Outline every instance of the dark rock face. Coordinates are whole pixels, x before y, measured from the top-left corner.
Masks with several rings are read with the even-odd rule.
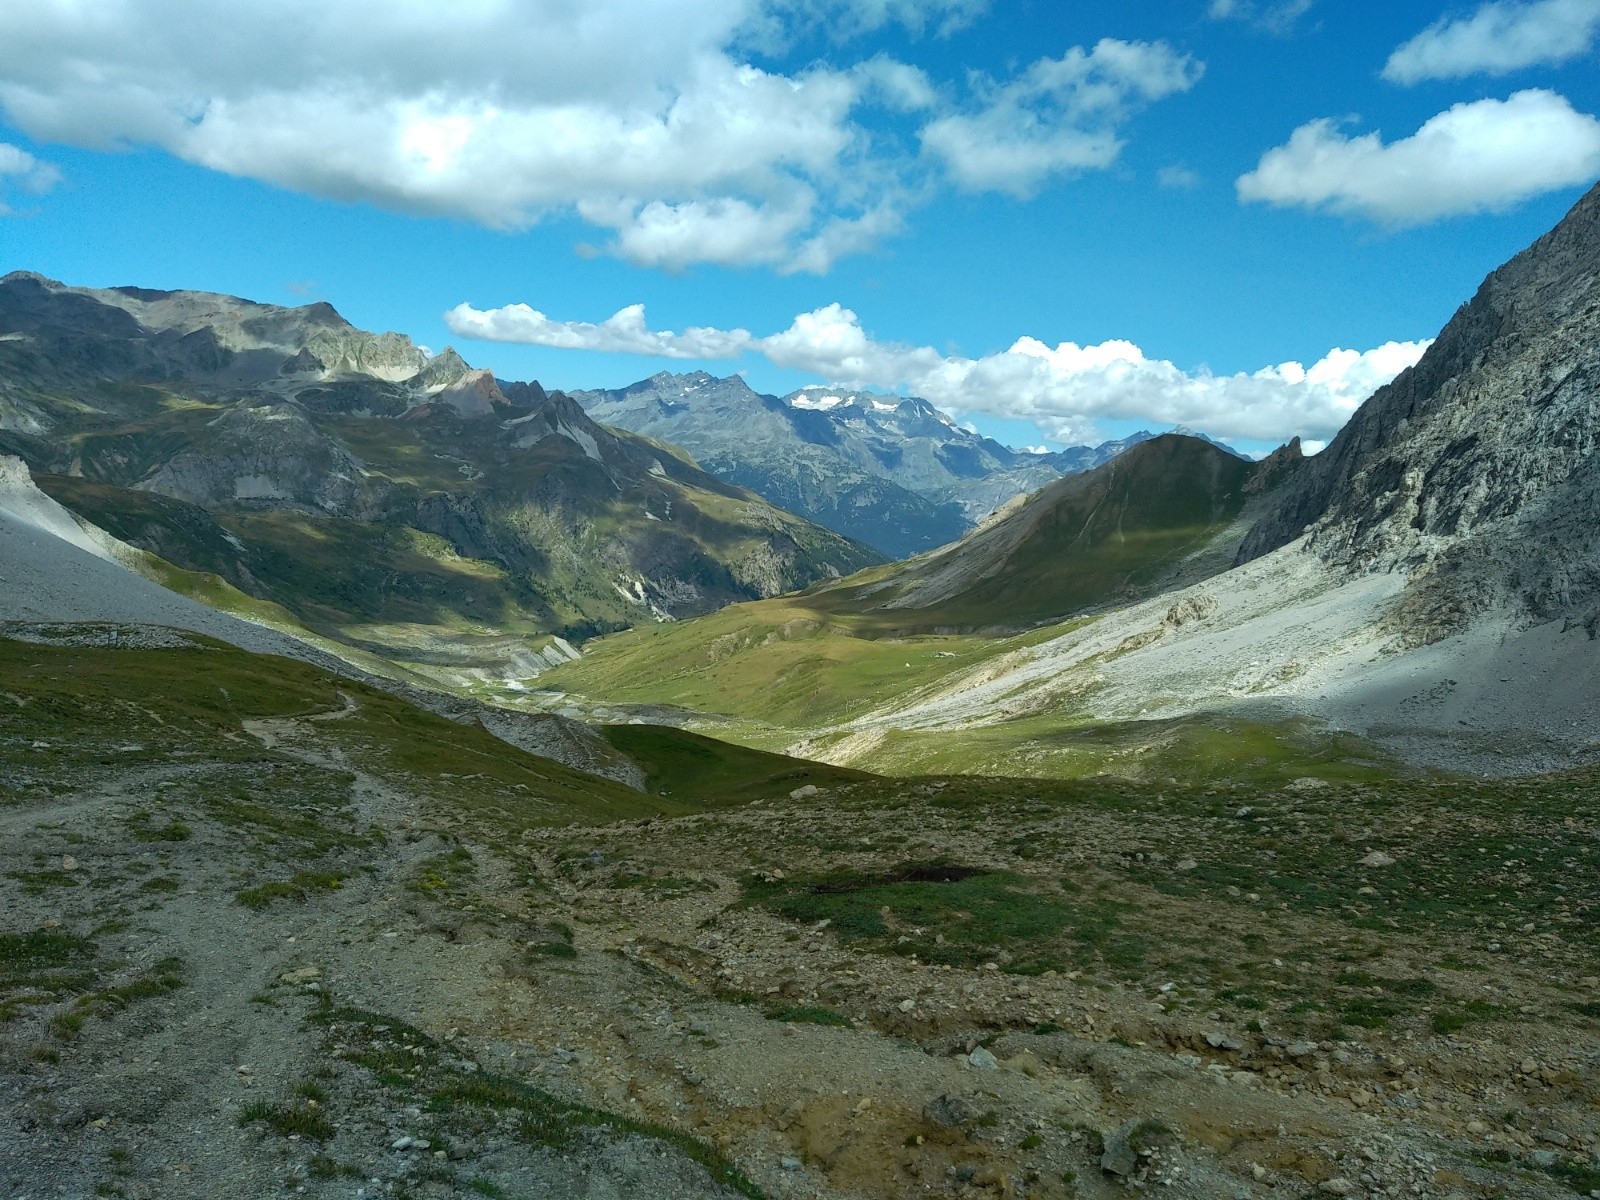
[[[1259,556],[1308,533],[1312,551],[1354,571],[1397,569],[1418,571],[1410,599],[1417,619],[1441,633],[1482,608],[1510,604],[1539,619],[1565,615],[1588,619],[1600,593],[1595,562],[1600,433],[1600,187],[1585,196],[1557,227],[1489,276],[1471,301],[1459,310],[1418,364],[1372,395],[1325,452],[1308,461],[1241,547],[1240,562]]]

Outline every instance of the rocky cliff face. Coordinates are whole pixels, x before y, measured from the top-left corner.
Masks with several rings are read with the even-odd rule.
[[[206,293],[73,288],[19,272],[0,280],[0,451],[20,454],[56,498],[131,542],[192,570],[216,573],[252,595],[278,603],[321,632],[360,643],[448,657],[464,643],[546,633],[578,637],[644,620],[691,615],[810,584],[878,561],[871,551],[770,505],[643,438],[597,425],[571,398],[473,369],[451,350],[430,359],[402,336],[358,331],[324,303],[289,310]]]
[[[1240,549],[1243,562],[1308,533],[1310,550],[1353,571],[1402,570],[1415,573],[1405,611],[1414,636],[1426,639],[1451,630],[1487,607],[1512,607],[1537,620],[1566,616],[1595,624],[1600,607],[1597,519],[1600,515],[1600,348],[1600,193],[1600,186],[1584,197],[1556,228],[1488,277],[1470,302],[1458,311],[1420,362],[1370,397],[1326,451],[1310,460]]]

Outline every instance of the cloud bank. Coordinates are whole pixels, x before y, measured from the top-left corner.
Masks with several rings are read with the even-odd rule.
[[[1459,78],[1477,74],[1503,75],[1532,66],[1560,64],[1590,53],[1600,29],[1600,0],[1536,0],[1530,3],[1500,2],[1483,3],[1471,16],[1441,19],[1392,52],[1382,73],[1388,81],[1408,86],[1422,81]]]
[[[1066,341],[1053,346],[1031,337],[1018,338],[1007,350],[975,359],[941,354],[936,349],[878,342],[863,329],[855,313],[835,303],[797,316],[785,331],[759,337],[745,330],[688,329],[681,333],[649,330],[642,305],[629,306],[601,323],[558,321],[521,304],[483,311],[463,303],[445,314],[447,324],[458,336],[564,348],[608,351],[678,359],[731,359],[753,351],[781,367],[801,370],[840,387],[903,388],[958,416],[978,414],[1031,421],[1048,437],[1067,444],[1095,439],[1095,421],[1120,418],[1196,426],[1216,436],[1273,441],[1299,436],[1323,442],[1332,437],[1367,396],[1421,358],[1429,342],[1391,342],[1366,352],[1336,348],[1311,366],[1286,361],[1251,373],[1217,375],[1204,368],[1186,372],[1167,360],[1149,358],[1133,343],[1115,340],[1085,347]]]
[[[153,146],[210,169],[328,198],[518,230],[549,218],[574,215],[597,231],[598,251],[669,271],[704,263],[819,272],[899,231],[908,209],[940,182],[1023,193],[1055,174],[1108,167],[1121,149],[1120,127],[1139,107],[1191,84],[1201,67],[1160,43],[1106,41],[1017,68],[1016,78],[960,87],[939,85],[913,66],[879,55],[844,67],[822,62],[786,73],[752,66],[754,53],[816,34],[841,42],[896,25],[916,36],[947,36],[980,15],[987,0],[480,0],[448,5],[429,0],[128,0],[86,6],[79,0],[0,4],[0,116],[35,139],[99,148]]]
[[[1239,199],[1364,217],[1392,227],[1414,226],[1461,214],[1502,210],[1542,193],[1591,181],[1600,171],[1600,120],[1574,110],[1566,98],[1545,89],[1516,92],[1505,101],[1490,99],[1458,104],[1431,118],[1411,136],[1386,144],[1378,132],[1351,136],[1342,131],[1343,122],[1320,118],[1296,129],[1286,144],[1265,152],[1256,169],[1236,180]]]

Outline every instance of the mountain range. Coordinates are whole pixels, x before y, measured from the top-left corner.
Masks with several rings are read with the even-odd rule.
[[[20,274],[0,286],[0,638],[0,1190],[9,1195],[508,1195],[841,1200],[930,1193],[1006,1196],[1570,1196],[1594,1185],[1600,851],[1600,546],[1600,188],[1554,231],[1490,277],[1415,367],[1372,396],[1330,448],[1307,460],[1294,442],[1256,464],[1186,434],[1164,434],[1001,504],[956,541],[893,563],[705,471],[684,450],[596,422],[573,399],[350,328],[326,305],[283,310],[202,294],[76,289]]]
[[[1068,474],[1090,469],[1154,435],[1144,430],[1115,441],[1042,454],[1017,451],[965,428],[921,398],[816,387],[801,389],[781,398],[757,393],[738,375],[718,379],[704,372],[677,374],[663,372],[622,389],[571,392],[593,419],[683,447],[706,469],[816,523],[873,546],[889,558],[903,558],[952,542],[1005,502]]]
[[[1600,741],[1600,638],[1600,230],[1600,187],[1548,234],[1490,276],[1416,365],[1376,392],[1325,451],[1306,460],[1295,443],[1253,466],[1192,438],[1168,436],[1141,444],[1093,471],[1045,486],[948,548],[671,630],[637,631],[600,641],[545,682],[606,705],[645,703],[705,712],[727,736],[836,762],[895,770],[1080,773],[1089,731],[1117,723],[1117,744],[1161,743],[1172,727],[1263,721],[1291,741],[1307,728],[1357,733],[1406,760],[1500,773],[1589,760]]]
[[[451,350],[431,358],[402,336],[358,331],[324,303],[290,310],[207,293],[69,287],[29,273],[0,279],[0,449],[21,456],[44,488],[84,518],[186,570],[216,576],[322,635],[426,668],[532,672],[528,640],[578,639],[641,620],[677,618],[802,586],[877,561],[876,552],[790,514],[704,471],[672,448],[596,423],[567,397],[472,369]]]

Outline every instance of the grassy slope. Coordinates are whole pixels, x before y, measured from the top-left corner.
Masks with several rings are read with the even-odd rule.
[[[1239,514],[1254,465],[1198,439],[1166,434],[1134,448],[1094,471],[1065,478],[1033,494],[1016,512],[971,535],[950,551],[869,575],[827,591],[818,603],[831,612],[873,611],[899,629],[1019,629],[1120,600],[1157,581],[1166,570],[1213,538]],[[915,594],[928,580],[951,572],[962,577],[924,600]]]
[[[328,436],[363,462],[361,520],[290,509],[207,509],[132,489],[130,485],[182,451],[238,458],[237,434],[215,432],[216,405],[145,389],[100,413],[83,406],[59,413],[68,423],[58,436],[81,461],[87,478],[40,475],[40,485],[69,509],[186,570],[213,574],[258,599],[277,605],[317,633],[398,657],[503,658],[506,638],[556,633],[579,638],[631,625],[647,611],[617,590],[639,573],[692,583],[707,610],[757,593],[773,536],[794,546],[796,580],[815,578],[821,561],[847,571],[875,560],[874,554],[719,482],[671,454],[655,455],[665,469],[645,471],[639,447],[628,442],[603,466],[558,437],[519,450],[497,428],[445,420],[407,421],[321,414],[311,417],[320,432],[297,450],[315,467],[327,454]]]
[[[140,649],[28,643],[0,638],[0,753],[16,759],[16,778],[87,760],[128,765],[175,756],[246,762],[271,756],[243,727],[246,720],[304,717],[339,711],[348,696],[357,706],[347,718],[315,722],[315,732],[362,768],[400,779],[411,789],[446,796],[458,808],[480,810],[508,826],[679,814],[788,793],[802,775],[822,781],[863,776],[733,748],[673,730],[655,730],[643,758],[662,794],[646,795],[513,748],[476,726],[456,724],[395,697],[294,660],[251,654],[195,636],[191,649]]]
[[[654,794],[673,797],[714,796],[723,801],[763,799],[785,794],[807,785],[830,787],[870,779],[866,773],[747,748],[670,727],[654,725],[617,725],[604,728],[606,740],[645,770],[647,787]]]

